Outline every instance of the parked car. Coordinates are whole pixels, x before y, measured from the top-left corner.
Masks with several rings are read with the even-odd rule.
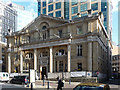
[[[80,83],[82,84],[78,84],[73,90],[110,90],[110,88],[108,84],[96,83]]]
[[[0,81],[4,82],[8,82],[9,80],[9,74],[6,72],[0,72]]]
[[[29,83],[29,77],[27,76],[13,76],[15,77],[11,79],[10,83],[14,84],[18,84],[27,85],[25,84]]]

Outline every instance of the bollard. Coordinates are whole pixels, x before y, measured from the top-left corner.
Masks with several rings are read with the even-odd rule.
[[[48,90],[49,88],[49,80],[48,82]]]
[[[71,84],[71,80],[69,80],[69,84]]]
[[[31,90],[33,90],[33,86],[31,82]]]
[[[44,78],[43,80],[43,87],[44,85]]]

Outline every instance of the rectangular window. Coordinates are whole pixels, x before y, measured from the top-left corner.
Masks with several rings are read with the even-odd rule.
[[[98,3],[95,3],[91,5],[91,7],[93,11],[98,10]]]
[[[38,16],[40,16],[41,12],[41,2],[38,2]]]
[[[82,56],[82,45],[78,45],[77,48],[77,56]]]
[[[48,0],[48,3],[52,3],[54,1],[52,0]]]
[[[78,71],[82,71],[82,63],[78,63]]]
[[[57,11],[56,13],[56,17],[61,17],[61,11]]]
[[[65,19],[69,19],[69,2],[66,0],[64,3],[64,17]]]
[[[74,6],[76,7],[72,7],[72,14],[78,13],[78,6]]]
[[[60,39],[62,36],[62,30],[58,30],[60,31],[58,32]]]
[[[72,0],[72,5],[77,5],[78,4],[78,0]]]
[[[48,8],[48,12],[53,11],[53,4],[51,5],[49,5]]]
[[[43,14],[46,14],[46,8],[43,9]]]
[[[18,54],[15,54],[15,61],[19,60],[18,59]]]
[[[46,1],[43,1],[43,7],[47,6],[46,5]]]
[[[53,13],[49,13],[48,15],[53,17]]]
[[[61,7],[61,2],[57,3],[56,4],[56,9],[60,9]]]
[[[77,27],[77,34],[82,34],[82,27]]]
[[[81,4],[80,9],[81,7],[81,12],[83,12],[87,10],[87,3],[85,4]]]

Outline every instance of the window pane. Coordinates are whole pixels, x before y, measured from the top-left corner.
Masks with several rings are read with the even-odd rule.
[[[61,7],[61,2],[57,3],[56,4],[56,9],[60,9]]]
[[[85,4],[81,4],[81,12],[88,10],[87,9],[87,3]]]
[[[72,7],[72,14],[78,13],[78,6],[74,6],[76,7]]]
[[[93,10],[98,10],[98,3],[95,3],[91,5],[92,10],[95,11]]]
[[[38,2],[38,16],[40,16],[41,12],[41,2]]]
[[[45,7],[46,6],[46,2],[44,0],[43,2],[43,7]]]
[[[56,17],[61,17],[61,11],[57,11],[56,13]]]
[[[53,13],[50,13],[47,15],[52,16],[53,16]]]
[[[65,2],[64,3],[64,17],[65,19],[69,19],[69,2],[67,1]]]
[[[43,14],[46,14],[46,8],[43,9]]]
[[[78,45],[77,48],[77,56],[82,56],[82,45]]]
[[[77,27],[77,34],[82,34],[82,27]]]
[[[48,12],[53,11],[53,4],[51,5],[49,5],[48,8]]]
[[[78,4],[78,0],[72,0],[72,5],[74,5]]]
[[[52,3],[54,1],[52,0],[48,0],[48,3]]]

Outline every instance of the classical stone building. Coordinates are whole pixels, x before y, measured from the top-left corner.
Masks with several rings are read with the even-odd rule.
[[[29,71],[29,69],[34,69],[41,75],[45,74],[48,78],[51,75],[55,73],[66,72],[81,72],[85,71],[86,72],[98,72],[105,77],[108,73],[108,61],[109,63],[108,56],[108,43],[109,38],[104,27],[103,22],[104,21],[102,13],[96,14],[98,15],[93,15],[89,12],[88,16],[75,18],[74,20],[67,20],[59,18],[49,16],[45,15],[42,15],[38,17],[20,31],[12,33],[12,34],[6,36],[7,40],[7,45],[8,51],[7,49],[8,63],[8,72],[10,73],[17,72],[21,73],[25,73]],[[56,78],[55,75],[54,78]]]
[[[119,54],[117,55],[112,56],[112,76],[114,76],[114,78],[120,78],[120,55]]]

